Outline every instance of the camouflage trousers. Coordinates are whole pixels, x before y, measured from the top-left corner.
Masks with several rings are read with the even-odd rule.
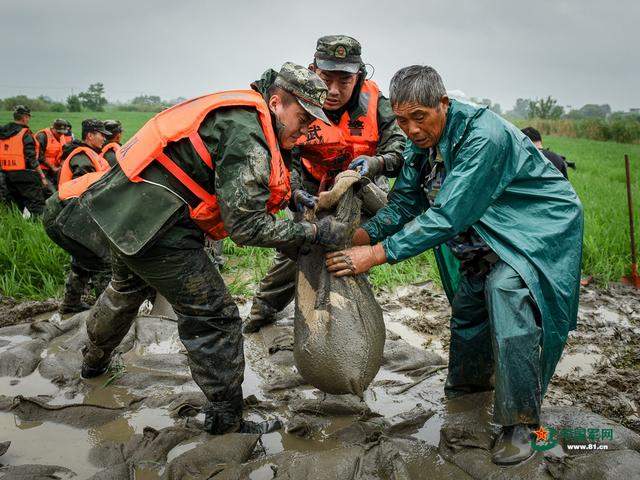
[[[36,171],[32,170],[24,170],[20,171],[2,172],[2,179],[0,179],[0,200],[8,204],[14,203],[21,212],[26,208],[31,214],[39,216],[43,213],[46,197],[48,193],[43,186],[40,178]]]
[[[210,402],[205,413],[205,429],[214,430],[221,424],[229,425],[241,419],[243,401],[242,386],[244,371],[243,341],[238,308],[230,295],[218,270],[203,248],[197,249],[177,249],[164,246],[154,246],[136,257],[126,256],[115,250],[112,251],[112,280],[92,309],[87,324],[89,343],[85,352],[84,362],[91,366],[98,366],[107,362],[132,325],[141,304],[148,296],[152,287],[169,301],[176,313],[179,336],[186,349],[192,376]]]
[[[71,311],[82,304],[82,297],[89,286],[93,289],[93,293],[96,298],[104,291],[109,282],[111,274],[110,263],[99,258],[94,259],[90,266],[80,258],[71,256],[71,267],[65,283],[65,290],[62,305],[62,309]]]

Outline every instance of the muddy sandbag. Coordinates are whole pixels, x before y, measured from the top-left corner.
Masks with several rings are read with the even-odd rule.
[[[64,467],[49,465],[29,465],[12,466],[0,467],[0,479],[5,480],[63,480],[77,478],[77,475],[71,470]]]
[[[308,383],[325,392],[335,394],[350,393],[361,396],[380,368],[385,340],[385,329],[382,312],[374,296],[366,275],[338,278],[330,274],[325,267],[325,248],[315,245],[308,254],[300,256],[298,262],[294,326],[294,356],[298,370]],[[361,176],[355,172],[347,171],[338,175],[333,189],[320,195],[316,213],[318,219],[332,214],[337,220],[348,225],[348,239],[359,224],[361,203],[354,190]]]
[[[32,339],[13,346],[0,353],[0,376],[23,377],[32,373],[37,367],[41,359],[41,354],[46,345],[45,339]]]
[[[353,446],[344,448],[317,452],[304,453],[292,452],[283,452],[260,461],[228,468],[211,478],[217,480],[245,480],[249,478],[284,478],[294,480],[312,479],[317,480],[352,480],[359,478],[358,473],[361,458],[364,454],[364,448]]]
[[[419,349],[402,340],[387,339],[384,346],[383,365],[389,370],[393,372],[400,372],[413,377],[421,376],[428,372],[435,366],[446,365],[446,361],[439,355],[435,352]]]
[[[287,421],[285,428],[286,433],[295,435],[299,437],[310,438],[321,432],[331,424],[329,418],[305,414],[296,414]]]
[[[590,411],[574,407],[570,409],[558,406],[550,406],[543,409],[541,413],[541,424],[547,426],[558,428],[570,429],[572,431],[578,428],[583,428],[608,429],[612,430],[612,437],[605,440],[599,440],[599,443],[606,444],[608,451],[617,450],[634,450],[640,452],[640,435],[616,422]],[[584,444],[595,443],[587,438],[581,440],[574,438],[561,438],[560,443],[564,445],[569,444]],[[572,451],[568,450],[567,453],[583,453],[579,451]]]
[[[176,457],[166,465],[163,480],[206,479],[219,472],[222,464],[238,464],[246,462],[250,457],[261,435],[253,435],[232,433],[227,435],[213,436],[206,434],[200,437],[202,443]]]
[[[0,456],[4,455],[8,450],[11,444],[11,442],[9,441],[3,441],[5,442],[0,442]]]
[[[327,437],[333,439],[350,444],[365,444],[378,441],[383,435],[388,437],[395,436],[404,436],[414,434],[435,412],[427,410],[421,405],[416,405],[416,407],[388,418],[382,417],[378,417],[362,420],[358,420],[349,425],[334,432]]]
[[[13,400],[11,412],[24,421],[48,421],[68,425],[79,428],[88,428],[105,424],[120,417],[126,409],[122,407],[115,408],[96,405],[80,404],[56,405],[49,405],[37,400],[20,396],[16,396]]]
[[[562,458],[548,458],[546,466],[553,479],[563,480],[606,479],[619,479],[628,480],[640,478],[640,453],[630,450],[620,450],[616,451],[594,451],[585,455],[571,457],[567,456]]]
[[[272,355],[279,351],[292,351],[294,342],[293,331],[292,327],[271,325],[262,328],[260,331],[262,336],[265,347],[271,356]]]
[[[372,413],[368,405],[355,395],[325,395],[321,398],[311,399],[299,399],[292,401],[289,405],[290,410],[295,413],[308,413],[316,415],[332,415],[341,416],[356,415],[371,416]]]

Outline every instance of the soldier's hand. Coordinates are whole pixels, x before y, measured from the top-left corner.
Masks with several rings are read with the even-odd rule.
[[[312,209],[316,206],[317,198],[304,190],[300,189],[295,189],[292,194],[293,203],[295,207],[296,211],[300,212],[304,211],[304,208]]]
[[[380,174],[384,168],[384,161],[381,157],[369,156],[362,155],[353,160],[349,165],[347,169],[359,171],[360,175],[372,178]]]
[[[343,248],[350,239],[348,236],[348,225],[344,223],[337,221],[332,217],[326,217],[314,223],[316,230],[315,238],[313,243],[319,244],[332,249]]]
[[[386,263],[387,259],[382,244],[379,243],[373,246],[356,246],[342,251],[326,253],[326,263],[327,270],[338,277],[345,276],[352,276],[364,273],[374,266]]]

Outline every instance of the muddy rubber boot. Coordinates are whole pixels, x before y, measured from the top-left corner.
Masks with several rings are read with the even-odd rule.
[[[492,452],[492,460],[495,465],[515,465],[529,458],[535,453],[531,444],[532,434],[530,426],[522,424],[506,426],[502,428]]]
[[[105,373],[109,368],[111,360],[111,356],[106,354],[103,350],[91,345],[87,345],[82,349],[83,359],[81,370],[81,378],[88,379],[97,377]]]
[[[242,422],[242,414],[241,410],[237,410],[229,409],[229,402],[224,402],[214,403],[212,402],[203,409],[205,415],[204,424],[204,430],[213,435],[220,435],[239,431]]]
[[[258,300],[255,300],[252,306],[249,317],[244,322],[242,332],[245,334],[258,332],[263,327],[275,323],[276,319],[277,311],[265,303]]]
[[[89,273],[72,265],[65,283],[65,290],[63,300],[59,310],[59,314],[76,313],[90,309],[90,305],[80,301],[89,280]]]

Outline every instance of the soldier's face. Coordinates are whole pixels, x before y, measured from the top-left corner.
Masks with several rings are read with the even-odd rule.
[[[291,150],[301,136],[306,134],[310,123],[315,119],[294,99],[284,103],[279,96],[275,95],[269,99],[269,106],[271,110],[276,118],[276,132],[280,148],[287,150]]]
[[[358,74],[354,74],[346,72],[321,70],[315,66],[315,73],[324,81],[328,88],[328,93],[323,109],[330,111],[337,110],[345,106],[350,99],[352,95],[358,80]]]
[[[85,142],[89,145],[94,148],[101,148],[104,144],[105,140],[105,136],[102,133],[98,132],[89,132],[87,135]]]
[[[412,102],[393,105],[393,110],[396,116],[397,123],[411,141],[419,147],[424,148],[434,147],[439,141],[446,123],[446,116],[449,104],[449,99],[445,96],[440,101],[439,105],[435,108],[428,107],[418,103]]]

